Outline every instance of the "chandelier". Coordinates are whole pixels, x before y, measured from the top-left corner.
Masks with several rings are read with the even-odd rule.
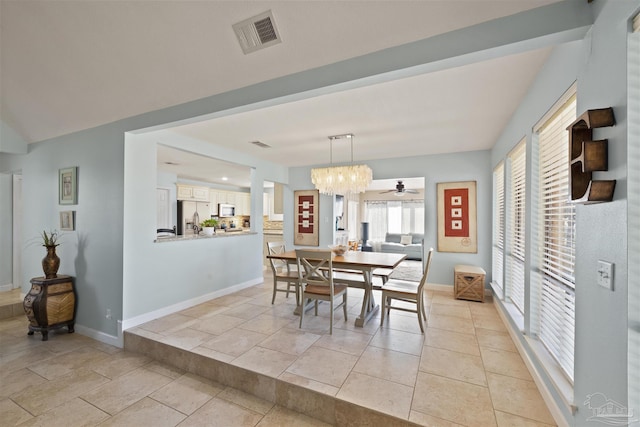
[[[320,193],[328,195],[340,194],[343,195],[364,192],[370,184],[372,180],[372,170],[366,165],[353,165],[353,134],[342,134],[328,137],[330,141],[330,162],[332,165],[332,149],[334,140],[339,139],[348,139],[351,144],[351,164],[347,166],[334,166],[323,168],[315,168],[311,170],[311,178],[313,183]]]

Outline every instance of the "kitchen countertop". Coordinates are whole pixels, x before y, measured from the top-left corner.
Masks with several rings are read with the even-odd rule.
[[[197,240],[202,240],[216,238],[234,237],[239,236],[248,235],[252,235],[259,234],[249,230],[239,229],[235,228],[233,232],[225,232],[222,230],[217,230],[215,234],[211,235],[211,236],[200,233],[199,235],[183,235],[173,236],[159,237],[154,241],[157,243],[161,243],[174,241]]]
[[[281,235],[283,234],[283,230],[281,229],[271,229],[269,230],[265,229],[264,231],[263,229],[263,234],[274,235]]]

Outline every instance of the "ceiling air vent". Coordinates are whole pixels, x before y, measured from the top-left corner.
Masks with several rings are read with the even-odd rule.
[[[271,10],[233,25],[234,30],[244,53],[247,54],[270,46],[281,42],[281,41]]]

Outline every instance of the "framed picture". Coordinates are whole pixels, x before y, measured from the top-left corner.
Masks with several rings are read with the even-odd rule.
[[[75,230],[75,211],[63,211],[61,212],[60,213],[60,230],[66,230],[71,231]]]
[[[77,204],[77,167],[72,167],[59,170],[59,205],[73,205]]]
[[[467,181],[463,182],[437,183],[438,234],[438,251],[443,252],[477,253],[477,218],[476,181]]]
[[[294,192],[294,245],[319,246],[319,234],[318,230],[319,220],[319,190],[299,190]]]

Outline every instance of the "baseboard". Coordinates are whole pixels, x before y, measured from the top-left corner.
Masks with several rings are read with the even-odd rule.
[[[263,277],[260,277],[235,285],[175,304],[130,318],[122,320],[122,330],[126,330],[155,319],[169,315],[182,310],[187,309],[215,298],[221,297],[241,290],[264,282]]]
[[[118,320],[118,336],[113,336],[105,333],[76,323],[74,327],[75,331],[80,334],[96,340],[100,342],[122,348],[124,347],[124,342],[121,324]]]
[[[0,292],[10,291],[14,289],[12,282],[4,285],[0,285]]]
[[[450,293],[453,294],[453,285],[440,284],[426,283],[425,288],[428,290],[440,292]]]

